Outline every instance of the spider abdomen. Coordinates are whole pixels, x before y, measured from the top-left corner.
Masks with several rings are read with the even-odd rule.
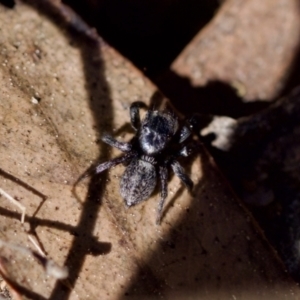
[[[156,186],[157,178],[155,166],[151,163],[142,159],[135,158],[137,159],[133,159],[127,167],[122,177],[120,184],[120,192],[125,201],[127,206],[131,206],[143,201],[149,198]]]

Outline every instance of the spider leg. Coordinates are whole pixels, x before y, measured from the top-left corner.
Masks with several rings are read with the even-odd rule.
[[[196,132],[200,130],[200,120],[205,118],[198,114],[193,114],[192,116],[186,119],[185,120],[185,124],[181,129],[179,133],[179,143],[182,143],[188,139],[193,133],[198,133]]]
[[[186,146],[185,146],[181,148],[177,155],[180,156],[188,157],[190,154],[190,149]]]
[[[179,163],[178,161],[174,160],[171,163],[171,165],[172,169],[176,176],[178,176],[182,182],[186,185],[187,188],[191,191],[193,187],[193,183],[191,179],[187,176],[182,167]]]
[[[131,159],[134,155],[133,153],[129,152],[124,155],[100,164],[95,168],[94,174],[98,174],[121,163],[125,162]]]
[[[132,147],[130,143],[124,142],[119,141],[114,138],[110,135],[108,134],[104,134],[102,137],[102,141],[109,145],[118,149],[122,151],[123,152],[128,152],[130,151]]]
[[[188,139],[192,134],[193,133],[197,135],[199,135],[199,133],[200,129],[207,125],[209,120],[207,116],[204,116],[200,114],[196,113],[195,113],[185,120],[185,124],[181,129],[179,133],[179,143],[181,143]]]
[[[175,157],[182,156],[187,157],[196,152],[199,151],[199,148],[201,144],[199,141],[194,141],[194,140],[192,141],[186,145],[185,145],[173,156]]]
[[[133,102],[130,107],[130,116],[132,127],[137,131],[139,128],[141,123],[140,118],[140,114],[139,112],[140,108],[145,108],[147,107],[144,102],[138,101],[137,102]]]
[[[104,171],[119,164],[127,161],[131,159],[136,154],[133,152],[129,152],[124,155],[108,161],[100,164],[95,167],[95,166],[90,167],[90,168],[83,173],[76,181],[74,185],[75,186],[81,181],[87,177],[88,177],[94,174],[94,175],[99,174]]]
[[[179,143],[183,143],[186,139],[190,137],[192,133],[190,129],[185,125],[186,126],[183,126],[179,134],[180,138],[179,139]]]
[[[162,213],[164,202],[167,197],[168,191],[167,187],[168,183],[168,170],[166,166],[160,166],[159,169],[159,175],[161,183],[161,193],[158,207],[157,214],[156,224],[159,225],[161,221]]]

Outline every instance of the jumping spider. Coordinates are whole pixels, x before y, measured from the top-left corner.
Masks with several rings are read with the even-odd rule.
[[[134,102],[130,108],[130,115],[132,127],[137,132],[130,142],[121,142],[106,134],[101,138],[105,143],[126,153],[124,155],[98,165],[95,170],[95,174],[98,174],[121,163],[128,163],[120,183],[120,192],[128,207],[135,205],[149,198],[154,190],[159,176],[161,187],[161,192],[156,222],[158,224],[160,223],[164,202],[167,196],[168,174],[168,167],[171,166],[172,170],[181,180],[191,192],[193,185],[192,180],[186,175],[182,167],[176,159],[178,156],[188,156],[191,149],[187,147],[188,139],[192,133],[190,124],[183,125],[180,129],[178,120],[174,113],[168,110],[160,111],[152,109],[148,110],[143,121],[140,120],[140,108],[148,108],[143,102]]]

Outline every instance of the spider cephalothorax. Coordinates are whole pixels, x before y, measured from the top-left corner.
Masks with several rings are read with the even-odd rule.
[[[167,196],[168,172],[170,166],[174,172],[191,191],[193,183],[189,177],[185,174],[184,170],[177,160],[177,156],[189,156],[188,139],[192,133],[188,125],[186,124],[180,127],[178,120],[174,113],[168,110],[161,111],[152,109],[148,110],[143,120],[141,121],[139,112],[140,108],[147,108],[143,102],[134,102],[130,108],[131,123],[136,133],[131,142],[121,142],[106,133],[102,138],[103,141],[113,147],[117,148],[125,153],[124,155],[98,165],[94,172],[98,174],[109,168],[121,163],[127,162],[128,164],[120,182],[120,192],[127,206],[131,206],[139,203],[149,198],[155,188],[158,179],[160,180],[161,188],[161,194],[158,209],[158,213],[156,223],[160,223],[163,205]]]

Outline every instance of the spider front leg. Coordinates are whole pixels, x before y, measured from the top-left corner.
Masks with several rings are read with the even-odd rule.
[[[139,110],[141,109],[139,108],[147,108],[146,104],[140,101],[139,101],[132,103],[130,107],[130,116],[132,127],[137,131],[139,128],[141,123]]]
[[[132,147],[132,145],[130,143],[124,142],[119,141],[114,138],[110,135],[108,134],[104,134],[102,137],[102,141],[109,145],[118,149],[122,151],[123,152],[127,152],[131,151]]]
[[[156,224],[159,225],[161,221],[162,213],[163,208],[166,197],[167,199],[168,191],[168,170],[166,166],[160,166],[159,169],[159,174],[161,185],[161,193],[158,207],[157,214]]]

